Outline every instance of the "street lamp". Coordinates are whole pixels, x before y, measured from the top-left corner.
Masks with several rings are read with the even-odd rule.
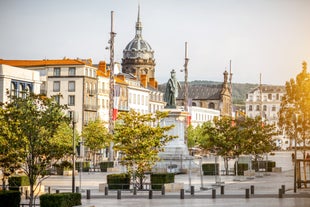
[[[70,120],[72,123],[73,134],[72,143],[73,141],[72,148],[73,152],[72,159],[73,163],[72,172],[72,193],[76,192],[75,191],[75,154],[76,150],[75,143],[75,125],[78,121],[78,114],[77,112],[72,110],[73,111],[69,111],[69,116]]]
[[[293,116],[295,126],[294,137],[294,156],[295,154],[294,159],[294,193],[296,193],[296,186],[297,170],[297,128],[298,118],[298,114],[294,114],[294,118]]]

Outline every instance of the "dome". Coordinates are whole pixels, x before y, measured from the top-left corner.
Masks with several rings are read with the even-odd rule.
[[[129,58],[130,59],[142,58],[143,59],[153,59],[153,56],[154,52],[148,42],[144,41],[142,37],[142,25],[140,21],[140,9],[139,9],[137,22],[136,23],[136,34],[134,39],[128,43],[124,50],[123,51],[123,58],[125,59]]]

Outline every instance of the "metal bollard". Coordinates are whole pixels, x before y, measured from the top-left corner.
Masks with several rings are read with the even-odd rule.
[[[117,190],[117,199],[121,199],[121,190]]]
[[[221,186],[221,195],[224,195],[224,186]]]
[[[51,192],[51,187],[49,185],[48,190],[48,194],[52,193]]]
[[[86,194],[87,192],[86,199],[90,199],[90,194],[91,194],[89,189],[87,189]]]
[[[184,199],[184,189],[181,189],[180,192],[180,199]]]
[[[280,188],[279,191],[278,196],[279,198],[283,198],[282,188]]]
[[[29,193],[27,189],[25,192],[25,198],[28,199],[29,199]]]
[[[151,190],[149,190],[149,199],[152,199],[153,197],[153,191]]]
[[[133,190],[133,195],[137,195],[137,187],[134,187]]]
[[[195,191],[194,186],[191,186],[190,190],[190,194],[193,195],[194,195]]]
[[[245,198],[249,198],[249,189],[247,189],[249,188],[245,189]]]
[[[165,195],[165,186],[163,184],[161,190],[161,195]]]
[[[56,193],[59,193],[61,191],[58,189],[57,188]]]
[[[251,193],[253,196],[254,192],[254,185],[251,185]]]
[[[76,193],[80,193],[80,190],[78,186],[76,186]]]
[[[285,185],[280,186],[282,187],[282,194],[285,194]]]
[[[108,193],[108,187],[106,185],[105,190],[105,194],[107,197]]]
[[[216,189],[212,189],[212,198],[215,199],[216,197]]]

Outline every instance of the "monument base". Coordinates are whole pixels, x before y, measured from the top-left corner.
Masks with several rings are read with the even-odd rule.
[[[170,112],[169,113],[168,116],[162,120],[161,125],[166,126],[174,125],[175,127],[171,129],[168,133],[168,135],[176,136],[178,137],[172,140],[164,147],[164,151],[159,153],[160,161],[156,163],[153,171],[158,172],[184,173],[188,171],[190,167],[193,167],[190,162],[193,160],[193,157],[189,155],[189,151],[185,141],[185,132],[189,115],[189,113],[178,109],[164,109]]]

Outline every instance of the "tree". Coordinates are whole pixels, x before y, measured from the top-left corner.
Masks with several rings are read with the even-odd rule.
[[[207,122],[202,125],[202,136],[197,140],[200,147],[214,152],[218,155],[223,157],[225,166],[226,174],[228,174],[228,162],[230,159],[237,158],[243,154],[249,154],[256,155],[271,151],[274,145],[273,143],[272,136],[275,135],[275,127],[262,122],[260,117],[252,118],[246,117],[242,117],[235,120],[230,117],[223,117],[220,119],[215,119],[213,124],[212,122]]]
[[[99,150],[105,147],[109,146],[111,140],[111,136],[108,131],[104,124],[100,119],[95,119],[97,120],[91,121],[89,122],[87,126],[84,127],[82,133],[82,137],[84,138],[84,142],[85,146],[89,147],[89,148],[92,152],[94,156],[94,163],[96,163],[95,153]]]
[[[9,152],[18,152],[17,158],[23,161],[22,167],[30,182],[30,195],[29,206],[32,207],[34,203],[35,199],[34,191],[38,188],[45,177],[47,168],[66,154],[72,150],[72,136],[60,136],[65,127],[69,131],[69,120],[64,113],[66,107],[58,104],[52,99],[37,95],[31,94],[24,94],[24,97],[11,97],[9,102],[3,104],[3,109],[1,119],[1,123],[4,123],[8,130],[1,131],[1,137],[5,137],[9,143],[14,143],[6,149]]]
[[[295,144],[299,146],[303,155],[303,159],[307,158],[306,157],[307,145],[309,144],[310,122],[310,75],[307,71],[307,63],[303,62],[303,66],[302,70],[296,77],[296,79],[292,79],[286,82],[286,93],[283,97],[281,103],[281,108],[279,112],[280,119],[279,122],[279,126],[289,135],[290,139],[295,139]],[[306,173],[306,164],[304,161],[304,179],[307,180]]]
[[[171,125],[172,126],[160,126],[160,121],[169,114],[166,112],[158,112],[158,111],[154,114],[141,114],[132,110],[127,113],[120,113],[118,117],[118,123],[115,127],[115,134],[113,140],[114,144],[114,149],[120,151],[123,155],[121,158],[121,163],[127,167],[129,173],[132,174],[134,173],[137,178],[141,189],[143,186],[143,180],[145,172],[151,170],[152,166],[159,160],[158,153],[163,150],[164,145],[168,142],[172,140],[176,136],[170,136],[165,133],[175,126]]]

